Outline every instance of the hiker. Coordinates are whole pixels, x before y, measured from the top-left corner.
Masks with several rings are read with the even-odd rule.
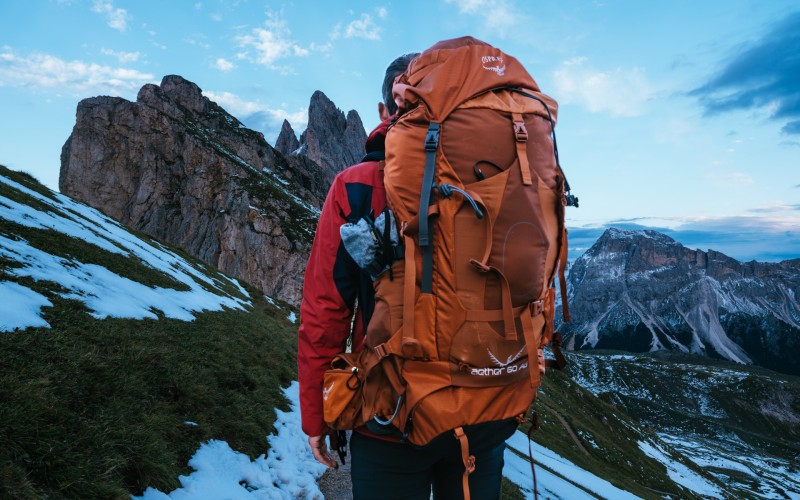
[[[366,146],[367,156],[364,162],[346,169],[336,177],[323,207],[306,272],[299,333],[298,356],[302,426],[316,459],[329,467],[339,467],[324,439],[330,430],[323,420],[323,373],[336,355],[344,351],[349,337],[353,352],[361,350],[375,302],[372,276],[360,268],[343,247],[340,232],[342,226],[384,212],[386,197],[379,160],[383,159],[384,141],[391,118],[398,110],[391,91],[396,77],[404,72],[416,54],[407,54],[396,59],[387,67],[382,90],[383,101],[378,107],[382,122],[369,136]],[[396,434],[378,435],[361,426],[351,434],[351,470],[354,499],[380,498],[429,499],[432,490],[435,498],[464,498],[465,458],[461,444],[450,431],[432,439],[424,446],[411,445]],[[469,441],[469,456],[478,465],[468,479],[468,495],[481,499],[499,498],[505,442],[515,431],[518,421],[512,417],[463,427]]]

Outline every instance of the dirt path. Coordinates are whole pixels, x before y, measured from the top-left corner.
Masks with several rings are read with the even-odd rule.
[[[590,454],[585,448],[582,443],[578,438],[570,425],[562,415],[549,405],[545,405],[549,411],[553,413],[560,422],[572,439],[576,445],[586,456],[590,456]]]
[[[334,470],[330,469],[324,473],[322,477],[318,480],[318,484],[326,500],[352,500],[352,487],[350,475],[350,465],[349,460],[346,465],[340,465],[338,470]]]

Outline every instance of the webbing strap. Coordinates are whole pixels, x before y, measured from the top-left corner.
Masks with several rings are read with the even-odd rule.
[[[545,363],[547,367],[561,370],[566,366],[567,362],[561,349],[561,346],[563,342],[563,336],[558,332],[554,332],[551,344],[552,352],[555,358],[554,360],[547,359]]]
[[[414,242],[410,236],[404,235],[405,252],[404,261],[405,259],[403,304],[403,325],[402,329],[404,338],[414,338],[416,293],[415,295],[416,281],[416,264]]]
[[[484,273],[493,272],[499,277],[501,285],[502,301],[502,318],[504,322],[504,338],[507,340],[517,340],[517,334],[514,319],[514,310],[512,303],[510,287],[507,280],[501,271],[497,268],[478,261],[474,259],[470,259],[470,264],[479,271]]]
[[[527,143],[528,135],[522,114],[518,113],[512,113],[512,117],[515,136],[517,157],[519,161],[522,180],[524,185],[531,185],[532,181],[530,167],[527,154]]]
[[[504,313],[503,309],[492,309],[490,310],[465,310],[465,319],[468,321],[480,321],[485,322],[504,321]],[[520,316],[524,311],[529,310],[530,306],[528,304],[512,308],[512,313],[515,318]]]
[[[535,466],[534,460],[532,454],[532,435],[531,437],[532,431],[538,429],[538,422],[535,427],[533,421],[529,428],[527,436],[528,436],[529,460],[531,467],[532,476],[533,482],[533,486],[534,500],[538,500],[538,487]],[[535,411],[533,415],[536,415]]]
[[[534,324],[533,317],[529,315],[521,315],[520,320],[528,351],[529,371],[531,382],[531,387],[538,387],[541,379],[540,364],[538,345],[535,345],[535,334],[536,328]]]
[[[467,437],[462,427],[458,427],[454,430],[455,438],[460,442],[462,459],[465,469],[462,479],[463,495],[464,500],[470,500],[470,496],[468,478],[471,473],[475,471],[475,456],[469,454],[469,446]]]
[[[423,256],[423,263],[421,289],[422,293],[432,293],[433,258],[432,233],[429,223],[428,208],[430,204],[435,175],[435,167],[439,141],[440,123],[430,122],[424,145],[426,160],[423,177],[418,215],[419,221],[419,243]]]
[[[565,322],[570,322],[570,317],[568,305],[567,290],[565,274],[565,270],[568,258],[568,233],[566,228],[564,226],[561,245],[561,250],[558,263],[559,269],[558,273],[561,296],[563,318]]]

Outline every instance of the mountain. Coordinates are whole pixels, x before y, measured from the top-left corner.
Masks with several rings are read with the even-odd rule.
[[[285,155],[297,155],[304,156],[318,164],[331,180],[344,167],[360,162],[365,153],[364,147],[367,137],[363,124],[356,110],[349,111],[346,116],[322,91],[316,91],[311,97],[308,110],[308,126],[298,139],[288,122],[285,119],[274,148]]]
[[[262,134],[243,127],[237,119],[203,95],[199,86],[176,75],[164,76],[160,86],[148,84],[139,91],[136,102],[105,96],[84,99],[78,104],[75,125],[62,150],[59,191],[84,202],[128,226],[176,246],[235,277],[259,287],[264,293],[299,305],[303,274],[322,202],[336,173],[362,155],[366,135],[356,112],[349,113],[347,119],[320,91],[313,95],[309,109],[309,127],[304,136],[306,149],[314,154],[283,154],[267,144]]]
[[[800,374],[800,360],[794,354],[800,347],[800,258],[778,263],[741,262],[714,251],[689,250],[664,234],[653,231],[627,231],[609,228],[589,250],[576,260],[569,270],[568,282],[571,322],[560,325],[570,349],[619,349],[634,352],[668,350],[705,355],[747,364],[753,363],[786,373]]]
[[[249,457],[258,457],[270,448],[264,437],[272,433],[278,419],[277,409],[289,405],[282,388],[296,378],[296,310],[176,249],[132,231],[94,209],[44,187],[29,176],[0,166],[0,413],[0,498],[128,498],[150,487],[169,490],[180,486],[179,476],[189,473],[188,461],[202,443],[221,439]]]

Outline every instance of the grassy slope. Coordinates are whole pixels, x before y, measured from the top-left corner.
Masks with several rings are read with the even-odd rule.
[[[663,466],[645,455],[638,446],[637,441],[653,437],[641,428],[639,423],[612,405],[596,397],[571,380],[567,371],[549,370],[544,378],[536,405],[541,427],[531,435],[534,441],[557,453],[579,466],[610,482],[620,489],[629,491],[643,498],[663,498],[667,496],[679,496],[683,498],[693,498],[692,494],[670,480]],[[556,474],[563,476],[564,471],[554,470]],[[527,423],[522,429],[527,431]]]
[[[258,291],[249,287],[253,310],[201,313],[193,323],[167,319],[151,320],[93,319],[80,302],[59,298],[56,284],[11,276],[8,271],[19,264],[0,259],[0,280],[19,282],[48,297],[54,306],[43,311],[51,329],[35,328],[0,334],[0,492],[14,498],[126,498],[151,486],[167,491],[178,486],[177,476],[189,472],[186,463],[201,443],[210,439],[226,439],[232,447],[254,457],[267,451],[266,436],[273,430],[274,407],[288,409],[280,389],[296,377],[294,355],[296,348],[295,327],[286,320],[286,311],[269,304]],[[170,277],[146,272],[143,265],[71,239],[11,224],[0,218],[0,235],[25,239],[51,253],[105,266],[116,273],[152,286],[178,286]],[[1,168],[0,173],[41,192],[47,191],[27,176]],[[198,263],[213,277],[217,273]],[[17,194],[17,201],[25,202],[24,195]]]

